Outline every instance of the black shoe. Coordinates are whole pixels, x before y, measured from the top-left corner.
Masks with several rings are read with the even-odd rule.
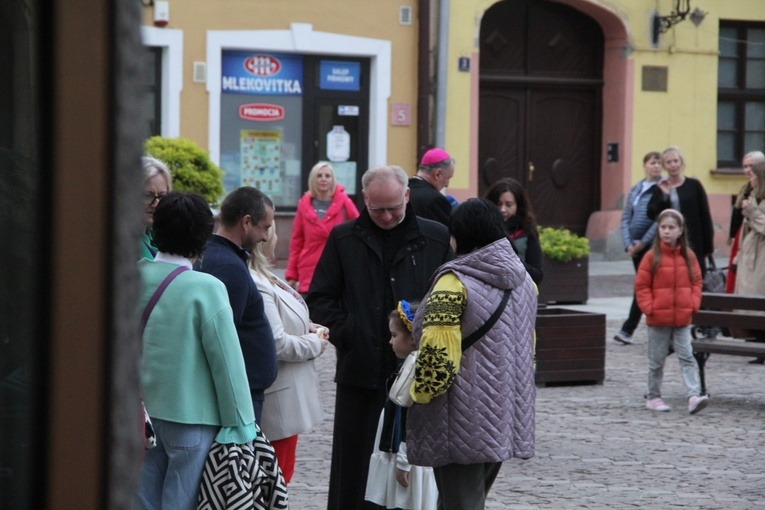
[[[759,357],[747,362],[750,364],[761,364],[759,365],[765,364],[765,358],[761,357]]]

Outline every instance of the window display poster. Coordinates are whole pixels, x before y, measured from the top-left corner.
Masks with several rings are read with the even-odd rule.
[[[226,173],[224,180],[224,187],[228,193],[244,184],[253,185],[269,195],[277,208],[294,208],[301,195],[301,180],[299,171],[295,176],[291,174],[294,165],[300,166],[301,160],[300,149],[302,145],[301,127],[302,111],[302,97],[294,96],[260,96],[253,102],[253,96],[233,94],[221,94],[221,128],[220,149],[221,167]],[[283,109],[284,115],[282,119],[254,121],[241,115],[242,109],[254,102],[273,105]]]
[[[356,177],[357,163],[354,161],[347,161],[343,162],[339,162],[331,163],[338,183],[343,185],[345,188],[345,192],[350,195],[357,193],[356,186]]]
[[[346,131],[342,125],[336,125],[326,134],[327,142],[327,155],[330,162],[345,162],[350,158],[351,148],[351,135]]]
[[[282,195],[283,181],[281,159],[281,132],[277,130],[240,130],[240,152],[241,156],[240,169],[241,186],[253,186],[269,195]]]

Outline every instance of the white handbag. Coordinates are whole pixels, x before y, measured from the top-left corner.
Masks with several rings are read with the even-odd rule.
[[[410,393],[410,390],[414,381],[415,373],[415,368],[418,351],[414,351],[405,358],[396,378],[393,383],[389,392],[389,399],[397,405],[404,407],[411,407],[414,403]]]

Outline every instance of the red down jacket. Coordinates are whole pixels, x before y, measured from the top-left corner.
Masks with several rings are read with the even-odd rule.
[[[345,221],[357,218],[360,214],[354,204],[345,192],[343,185],[337,184],[333,195],[331,204],[322,220],[319,219],[313,207],[311,193],[305,193],[298,203],[298,207],[294,220],[290,243],[288,264],[285,274],[285,280],[295,280],[299,282],[299,292],[304,293],[308,291],[314,271],[330,233],[333,227]]]
[[[692,314],[699,310],[701,301],[702,283],[701,271],[695,255],[690,249],[686,251],[691,260],[695,279],[691,281],[686,263],[680,253],[680,247],[670,248],[666,243],[661,242],[661,260],[655,275],[650,274],[653,261],[653,251],[648,251],[640,263],[635,281],[635,291],[638,304],[645,315],[647,326],[672,327],[690,326]]]

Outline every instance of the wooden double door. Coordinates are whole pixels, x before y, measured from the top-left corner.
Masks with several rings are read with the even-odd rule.
[[[479,159],[479,194],[499,178],[510,177],[517,179],[526,187],[540,225],[566,227],[580,234],[584,233],[590,213],[599,209],[603,35],[598,25],[588,17],[566,6],[537,0],[510,0],[496,4],[486,12],[482,23],[481,36]]]

